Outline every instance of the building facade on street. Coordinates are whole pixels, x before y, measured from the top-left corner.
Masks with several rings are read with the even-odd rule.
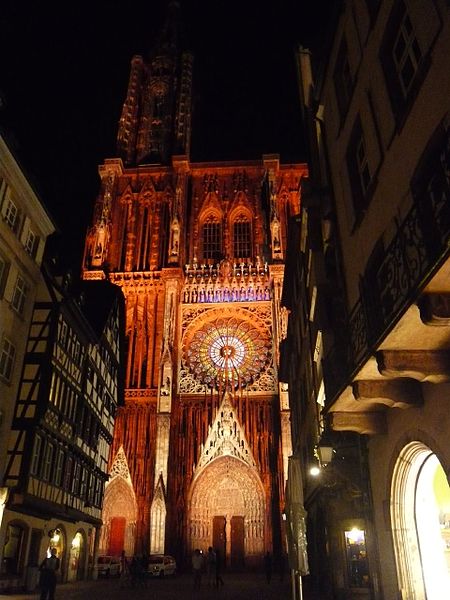
[[[54,277],[47,261],[42,267],[42,278],[33,307],[25,352],[7,445],[3,483],[6,499],[0,532],[1,564],[2,569],[0,580],[3,589],[24,588],[33,590],[37,584],[38,566],[51,548],[56,548],[61,562],[59,577],[61,581],[71,581],[88,577],[98,545],[103,497],[115,415],[121,396],[120,361],[121,321],[123,317],[123,299],[118,288],[107,282],[84,283],[76,298],[69,289],[70,277]]]
[[[105,553],[173,553],[180,562],[195,548],[217,547],[231,566],[258,565],[267,549],[279,554],[283,548],[282,518],[287,459],[291,452],[288,394],[278,384],[278,345],[286,321],[280,307],[288,218],[300,211],[300,180],[308,173],[305,164],[282,165],[277,155],[264,155],[262,160],[215,163],[191,163],[190,158],[193,56],[180,45],[177,3],[170,3],[167,21],[148,59],[133,57],[127,96],[119,125],[117,158],[107,159],[100,168],[101,186],[85,248],[82,273],[85,280],[108,280],[122,288],[126,305],[125,405],[118,410],[103,512],[103,524],[100,548]]]
[[[53,262],[43,258],[46,240],[56,230],[53,223],[4,137],[0,138],[0,404],[0,592],[26,588],[32,591],[37,584],[38,566],[50,547],[56,547],[61,561],[60,578],[64,581],[87,577],[99,539],[98,535],[115,413],[122,394],[122,385],[120,377],[121,323],[123,316],[123,298],[118,288],[107,282],[85,282],[75,298],[69,288],[69,278],[56,277],[52,271]]]
[[[311,579],[322,598],[441,599],[447,596],[450,582],[450,490],[447,477],[450,467],[448,396],[450,375],[449,284],[448,274],[450,221],[449,202],[450,15],[448,2],[409,0],[360,1],[341,3],[326,58],[318,69],[314,54],[300,47],[298,54],[299,77],[304,121],[308,132],[310,177],[303,187],[301,212],[292,220],[289,237],[294,256],[286,268],[283,304],[289,312],[287,335],[281,345],[281,374],[290,386],[294,453],[301,465]],[[319,467],[319,476],[312,480],[310,466]]]

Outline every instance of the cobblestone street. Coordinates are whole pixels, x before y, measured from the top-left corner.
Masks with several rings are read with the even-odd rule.
[[[288,600],[292,597],[289,576],[281,583],[278,577],[274,577],[270,584],[266,583],[263,573],[225,573],[223,576],[225,585],[218,589],[209,587],[204,580],[199,591],[193,589],[193,582],[191,574],[182,574],[175,577],[151,580],[146,583],[146,587],[122,587],[120,581],[116,579],[92,581],[85,581],[58,585],[56,593],[56,600],[120,600],[130,598],[138,600],[179,600],[183,598],[197,600]],[[33,594],[16,594],[0,595],[4,600],[35,600],[40,597],[37,592]],[[313,600],[310,596],[305,595],[303,600]]]

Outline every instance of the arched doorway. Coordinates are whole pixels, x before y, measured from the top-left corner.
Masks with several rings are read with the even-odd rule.
[[[263,485],[255,468],[232,456],[223,456],[213,460],[195,477],[191,491],[189,519],[190,548],[192,552],[195,548],[205,550],[211,545],[220,551],[228,564],[234,567],[256,564],[264,554],[265,516],[265,502]]]
[[[115,476],[108,485],[105,492],[102,516],[103,524],[101,533],[99,553],[118,557],[124,549],[127,556],[132,556],[134,553],[134,540],[137,512],[135,496],[132,488],[129,483],[120,476]]]
[[[81,531],[78,531],[72,540],[69,552],[69,559],[67,581],[73,581],[83,579],[84,574],[85,552],[85,537]]]
[[[397,572],[402,597],[406,600],[443,600],[450,588],[450,489],[446,475],[439,460],[429,447],[418,441],[407,444],[400,453],[394,468],[391,492],[391,516]]]

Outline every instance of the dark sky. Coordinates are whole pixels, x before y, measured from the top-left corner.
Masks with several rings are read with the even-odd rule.
[[[77,270],[81,261],[82,243],[91,215],[98,188],[97,166],[106,158],[115,156],[115,139],[121,108],[127,89],[130,61],[134,54],[146,54],[160,25],[166,0],[116,2],[103,0],[62,2],[3,0],[0,10],[0,88],[7,104],[0,114],[0,121],[14,131],[18,154],[62,233],[64,244],[61,254],[64,264]],[[269,2],[262,0],[186,0],[181,2],[187,34],[194,53],[194,115],[191,160],[259,159],[263,153],[279,153],[283,162],[306,160],[300,118],[294,52],[297,43],[309,48],[320,42],[324,16],[336,0],[280,0]]]

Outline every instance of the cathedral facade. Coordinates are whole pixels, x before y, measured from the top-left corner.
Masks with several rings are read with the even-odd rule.
[[[172,2],[167,19],[148,59],[133,57],[128,90],[119,125],[116,158],[106,160],[100,167],[101,186],[87,238],[83,263],[83,279],[107,279],[123,289],[126,307],[125,403],[118,409],[103,511],[103,525],[99,551],[110,554],[171,553],[181,560],[195,548],[216,547],[231,566],[258,564],[266,550],[276,553],[283,551],[284,486],[291,447],[288,391],[278,383],[279,344],[287,321],[280,307],[288,219],[300,211],[300,180],[308,174],[305,164],[281,165],[278,155],[264,155],[261,160],[195,164],[190,159],[193,57],[179,46],[177,4]]]

